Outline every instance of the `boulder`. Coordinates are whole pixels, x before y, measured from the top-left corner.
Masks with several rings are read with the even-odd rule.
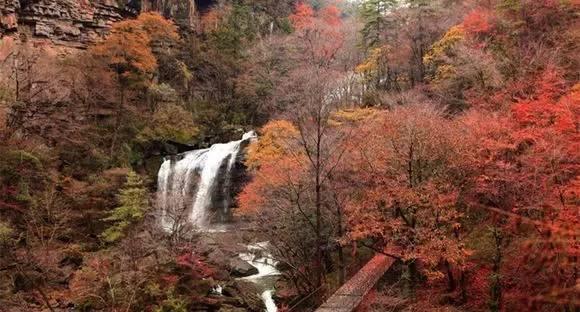
[[[236,257],[229,260],[229,269],[232,276],[237,277],[245,277],[257,274],[259,273],[258,269],[251,265],[247,262],[240,259]]]
[[[247,281],[237,280],[229,284],[225,285],[222,292],[224,296],[229,297],[233,297],[239,299],[243,303],[242,306],[248,311],[253,311],[260,312],[265,310],[265,306],[263,301],[259,294],[260,293],[255,284]]]

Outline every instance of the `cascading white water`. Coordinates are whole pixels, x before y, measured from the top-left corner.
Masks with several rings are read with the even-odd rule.
[[[181,159],[167,158],[160,168],[158,175],[158,201],[161,211],[161,225],[170,232],[179,223],[187,222],[199,228],[206,228],[210,218],[209,208],[220,209],[224,215],[228,212],[230,195],[228,190],[216,190],[218,178],[224,178],[222,188],[229,188],[231,183],[231,171],[240,152],[242,143],[256,137],[255,131],[245,133],[241,140],[229,142],[229,143],[212,145],[209,149],[194,150],[180,155]],[[224,198],[219,205],[213,201],[216,191],[221,191]],[[222,207],[209,207],[214,204]]]
[[[266,312],[277,312],[278,309],[273,298],[274,284],[277,276],[282,273],[275,267],[278,263],[268,251],[269,243],[267,242],[263,242],[253,245],[247,245],[248,252],[239,254],[240,259],[244,260],[257,269],[258,273],[254,275],[241,278],[247,280],[248,280],[257,285],[261,292],[261,296],[266,308]]]
[[[264,303],[266,307],[266,311],[269,312],[276,312],[279,310],[278,309],[275,302],[273,298],[273,291],[271,290],[267,290],[263,292],[261,296]]]

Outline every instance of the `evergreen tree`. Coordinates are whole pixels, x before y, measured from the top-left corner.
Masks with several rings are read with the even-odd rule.
[[[364,23],[364,29],[363,27],[362,32],[364,43],[364,47],[368,49],[376,47],[380,44],[381,40],[382,34],[387,27],[387,13],[397,5],[398,1],[396,0],[366,0],[362,2],[360,15]]]
[[[147,198],[148,190],[144,187],[142,178],[132,170],[127,175],[127,180],[120,192],[118,198],[120,205],[110,212],[110,216],[104,219],[104,221],[109,221],[114,223],[111,227],[107,228],[101,235],[101,237],[104,241],[109,243],[114,242],[123,237],[127,229],[132,225],[143,219],[145,213],[149,207],[149,203]]]

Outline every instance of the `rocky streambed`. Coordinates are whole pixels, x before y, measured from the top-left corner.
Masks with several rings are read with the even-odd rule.
[[[276,282],[280,279],[280,273],[276,267],[277,263],[268,250],[268,242],[260,240],[247,224],[236,223],[221,226],[219,230],[207,231],[200,233],[200,252],[208,262],[221,269],[212,281],[212,288],[210,297],[222,302],[219,311],[259,311],[276,312],[277,308],[274,298]],[[232,298],[238,301],[243,301],[243,306],[236,302],[231,302]]]
[[[272,256],[268,250],[269,246],[269,242],[262,242],[252,245],[247,245],[248,252],[240,253],[239,258],[247,262],[258,273],[242,278],[253,283],[254,283],[260,292],[266,308],[266,312],[277,312],[277,307],[272,295],[275,291],[275,284],[280,273],[276,267],[278,263]]]

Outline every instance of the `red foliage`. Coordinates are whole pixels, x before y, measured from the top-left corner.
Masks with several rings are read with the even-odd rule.
[[[331,26],[337,26],[341,24],[341,11],[337,7],[333,5],[329,5],[321,9],[319,13],[320,18],[327,24]]]
[[[90,263],[90,267],[101,276],[108,276],[111,270],[111,266],[112,266],[109,260],[101,258],[96,258]]]
[[[572,286],[576,283],[572,277],[576,264],[574,260],[580,252],[580,247],[576,240],[578,233],[577,223],[580,218],[578,200],[578,176],[580,172],[580,140],[578,129],[580,118],[580,89],[578,85],[568,89],[560,70],[553,66],[549,66],[532,79],[522,79],[496,95],[496,99],[501,99],[503,106],[511,109],[497,112],[493,115],[481,115],[473,120],[469,120],[475,113],[465,119],[480,139],[478,157],[474,165],[479,173],[475,180],[473,205],[485,207],[498,214],[490,221],[502,228],[502,233],[510,238],[510,254],[501,268],[501,282],[504,289],[505,307],[509,310],[529,309],[533,305],[541,303],[564,305],[570,302]],[[504,222],[497,222],[504,216],[508,217]]]
[[[554,68],[550,68],[542,72],[534,84],[535,93],[531,99],[522,100],[514,105],[512,111],[516,121],[523,127],[531,127],[535,126],[544,128],[558,125],[559,131],[575,131],[575,126],[572,119],[571,112],[568,107],[559,104],[555,100],[564,92],[564,81],[561,75]]]
[[[467,290],[468,298],[468,311],[476,311],[481,308],[487,305],[489,298],[489,277],[491,274],[491,269],[485,266],[478,266],[470,270],[468,276]]]
[[[285,155],[262,164],[259,171],[255,175],[251,183],[248,184],[238,196],[238,202],[242,211],[247,212],[252,212],[261,209],[268,205],[268,199],[274,190],[298,184],[305,171],[304,165],[295,157],[289,155]]]
[[[480,8],[475,10],[474,10],[465,17],[462,24],[464,29],[468,34],[475,35],[483,34],[491,32],[492,26],[490,22],[491,16],[490,12]]]
[[[169,275],[165,275],[161,276],[161,280],[165,283],[171,286],[172,286],[176,285],[179,279],[178,275],[170,274]]]
[[[295,12],[289,18],[296,31],[299,38],[306,39],[307,45],[309,50],[308,54],[312,54],[314,61],[324,62],[333,58],[344,43],[344,36],[339,27],[342,22],[340,17],[341,13],[337,6],[329,5],[324,7],[318,11],[314,11],[308,4],[300,3],[296,7]]]
[[[214,275],[215,271],[213,268],[203,261],[201,257],[197,255],[190,251],[186,251],[185,253],[175,259],[178,266],[187,270],[191,273],[193,278],[198,279],[210,277]]]
[[[457,139],[460,135],[464,135],[458,125],[449,122],[433,109],[427,106],[396,108],[376,122],[368,122],[362,126],[354,140],[361,145],[348,161],[354,168],[357,181],[367,181],[352,198],[347,207],[348,219],[348,235],[350,239],[357,240],[371,238],[381,243],[389,253],[399,256],[404,260],[418,260],[423,263],[429,277],[435,280],[444,276],[436,267],[443,261],[459,268],[463,267],[465,259],[470,253],[465,247],[458,234],[461,230],[462,212],[458,210],[459,191],[464,177],[457,175],[471,158],[466,145],[470,140],[466,137],[461,141]]]
[[[295,13],[291,14],[289,18],[291,22],[295,29],[300,30],[308,29],[314,26],[314,12],[313,8],[309,5],[302,2],[296,5]]]

